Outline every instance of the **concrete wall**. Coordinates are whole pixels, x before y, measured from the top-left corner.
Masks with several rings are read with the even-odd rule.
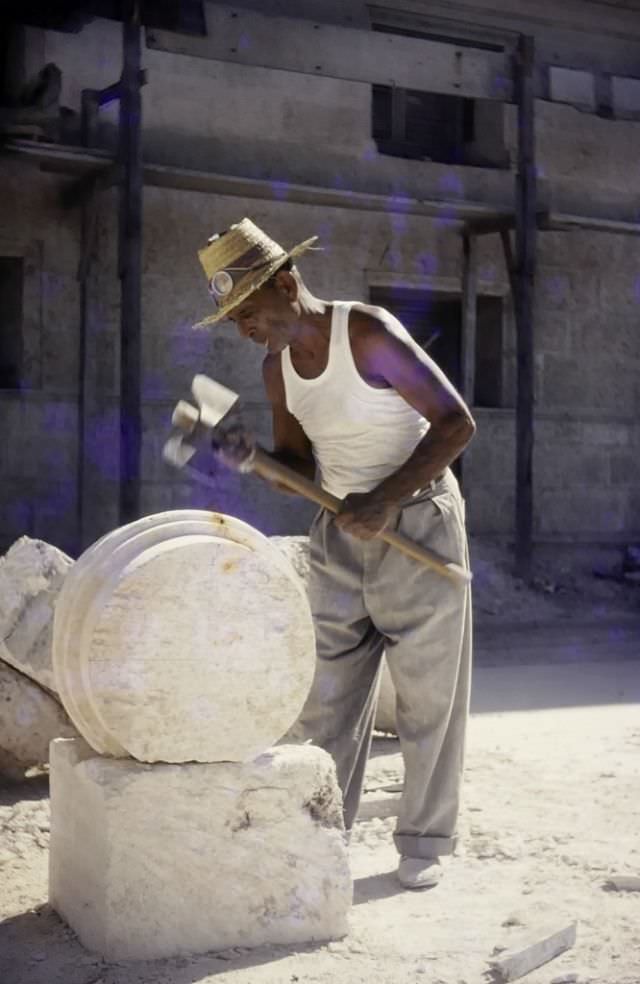
[[[248,214],[286,246],[318,233],[325,252],[307,256],[299,264],[312,289],[324,297],[367,298],[370,283],[398,281],[424,287],[460,281],[460,239],[448,221],[398,214],[393,195],[414,195],[428,187],[447,199],[464,195],[494,202],[511,200],[512,174],[380,157],[369,137],[369,87],[145,51],[149,82],[144,91],[145,149],[147,160],[266,179],[264,200],[153,188],[145,189],[143,299],[143,512],[194,505],[232,511],[269,533],[303,532],[313,510],[296,499],[283,499],[253,478],[219,477],[212,488],[196,487],[163,464],[159,453],[175,401],[186,394],[194,372],[205,371],[242,393],[247,421],[267,445],[271,425],[261,386],[260,351],[239,339],[228,323],[206,332],[192,331],[191,324],[211,308],[195,253],[211,233]],[[540,234],[537,310],[537,405],[535,465],[535,529],[537,538],[621,540],[640,534],[639,410],[640,348],[640,241],[628,237],[576,232]],[[24,393],[0,392],[0,411],[7,440],[0,459],[0,549],[22,533],[41,536],[74,553],[80,547],[77,406],[79,387],[80,291],[76,276],[80,254],[80,211],[63,209],[58,193],[70,180],[3,157],[0,168],[8,205],[0,243],[5,255],[25,255],[29,270],[25,284],[25,334],[29,356]],[[83,493],[92,515],[84,530],[85,543],[116,525],[118,476],[118,363],[117,196],[114,190],[101,193],[91,271],[87,287],[87,344],[91,356],[85,439],[92,466]],[[640,147],[640,123],[603,121],[562,106],[537,103],[540,170],[581,193],[584,185],[615,195],[633,190]],[[465,486],[472,532],[506,536],[512,531],[514,494],[513,327],[508,303],[505,360],[508,379],[506,409],[477,410],[478,434],[465,460]],[[81,88],[109,85],[120,73],[119,26],[96,20],[78,35],[36,32],[46,61],[54,60],[63,70],[62,103],[78,111]],[[280,201],[281,182],[288,181],[389,194],[386,214]],[[480,289],[504,293],[508,286],[497,237],[485,237],[480,248]],[[100,137],[106,147],[114,140],[115,111],[106,111]],[[513,150],[513,110],[506,111],[507,142]]]

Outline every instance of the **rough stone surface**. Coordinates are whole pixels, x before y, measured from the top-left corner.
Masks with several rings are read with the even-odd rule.
[[[226,763],[151,766],[96,756],[82,740],[53,742],[51,753],[50,903],[90,949],[109,959],[146,959],[271,943],[297,943],[334,939],[346,935],[352,888],[334,766],[326,752],[306,746],[278,746],[248,764]]]
[[[233,517],[195,510],[169,512],[145,518],[111,533],[80,557],[64,587],[57,607],[54,637],[54,665],[61,698],[81,733],[96,751],[117,756],[130,755],[142,761],[248,761],[279,740],[295,720],[310,688],[314,664],[314,639],[311,615],[303,586],[287,560],[262,534]]]
[[[308,536],[273,536],[269,539],[280,549],[290,562],[301,579],[306,589],[308,589],[308,585],[310,569],[310,542]]]
[[[50,695],[30,680],[0,660],[0,774],[19,775],[29,768],[46,763],[49,756],[49,743],[57,737],[72,737],[77,734],[60,704]]]
[[[396,734],[396,695],[395,690],[386,659],[383,657],[378,703],[376,712],[375,725],[376,730],[387,733]],[[309,536],[273,536],[271,540],[288,558],[308,589],[310,563],[309,556]]]
[[[0,658],[50,691],[55,692],[55,686],[51,650],[54,606],[65,577],[74,561],[56,547],[42,541],[24,536],[15,542],[0,560]]]

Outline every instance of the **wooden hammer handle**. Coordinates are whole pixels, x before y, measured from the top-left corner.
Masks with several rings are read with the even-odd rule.
[[[342,504],[341,500],[289,467],[277,461],[261,448],[256,446],[250,462],[251,470],[267,480],[279,483],[333,513],[339,513]],[[469,583],[472,577],[471,573],[456,563],[447,561],[397,532],[389,530],[382,530],[377,537],[429,568],[458,583]]]

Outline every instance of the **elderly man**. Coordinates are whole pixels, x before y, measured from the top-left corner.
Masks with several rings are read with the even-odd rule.
[[[310,530],[311,567],[309,588],[317,641],[317,663],[313,687],[294,731],[296,739],[311,739],[333,755],[344,800],[345,826],[350,829],[356,817],[371,740],[381,659],[384,649],[397,695],[397,726],[405,768],[405,778],[394,839],[400,855],[398,877],[405,888],[434,887],[441,875],[440,856],[452,853],[455,845],[470,681],[471,616],[469,587],[453,583],[375,538],[386,527],[398,530],[451,561],[468,567],[463,501],[450,467],[476,430],[468,408],[444,374],[389,311],[361,303],[322,300],[310,293],[292,260],[312,245],[311,239],[287,252],[246,218],[221,235],[213,237],[199,255],[218,311],[201,325],[230,318],[242,337],[266,349],[262,375],[273,413],[274,457],[312,479],[317,472],[323,487],[343,501],[337,517],[320,510]],[[229,464],[239,463],[250,448],[242,442],[219,450]]]

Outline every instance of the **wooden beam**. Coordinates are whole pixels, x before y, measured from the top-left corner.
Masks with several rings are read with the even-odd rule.
[[[123,15],[123,62],[119,122],[119,150],[123,176],[120,199],[119,246],[119,274],[121,282],[120,397],[120,523],[127,524],[140,516],[140,468],[142,425],[141,402],[141,291],[143,174],[142,161],[140,80],[141,34],[139,0],[125,0]]]
[[[345,80],[502,101],[512,101],[512,84],[507,55],[503,52],[475,49],[455,44],[345,27],[292,17],[269,16],[241,6],[207,3],[205,7],[207,37],[196,37],[150,28],[146,32],[147,45],[152,48],[195,57]]]
[[[547,231],[589,231],[627,235],[640,235],[640,223],[581,215],[556,212],[552,212],[546,218],[543,224],[539,225],[540,229]]]
[[[516,244],[514,303],[517,333],[516,478],[515,541],[516,573],[527,580],[531,575],[533,519],[533,477],[532,472],[534,429],[534,333],[533,318],[536,253],[536,191],[534,101],[534,72],[535,58],[534,39],[529,36],[521,35],[514,60],[518,121],[517,173],[515,194],[516,216],[515,236]]]
[[[515,213],[511,212],[497,212],[493,215],[486,216],[471,219],[465,222],[465,226],[463,232],[464,235],[479,236],[497,233],[515,228]]]
[[[508,274],[512,297],[514,301],[517,290],[517,283],[515,273],[515,262],[510,230],[501,230],[500,236],[502,244],[506,270]]]
[[[465,235],[463,241],[462,294],[461,304],[462,308],[462,360],[461,387],[463,396],[469,407],[473,406],[474,400],[475,380],[476,344],[477,310],[477,243],[473,237]]]

